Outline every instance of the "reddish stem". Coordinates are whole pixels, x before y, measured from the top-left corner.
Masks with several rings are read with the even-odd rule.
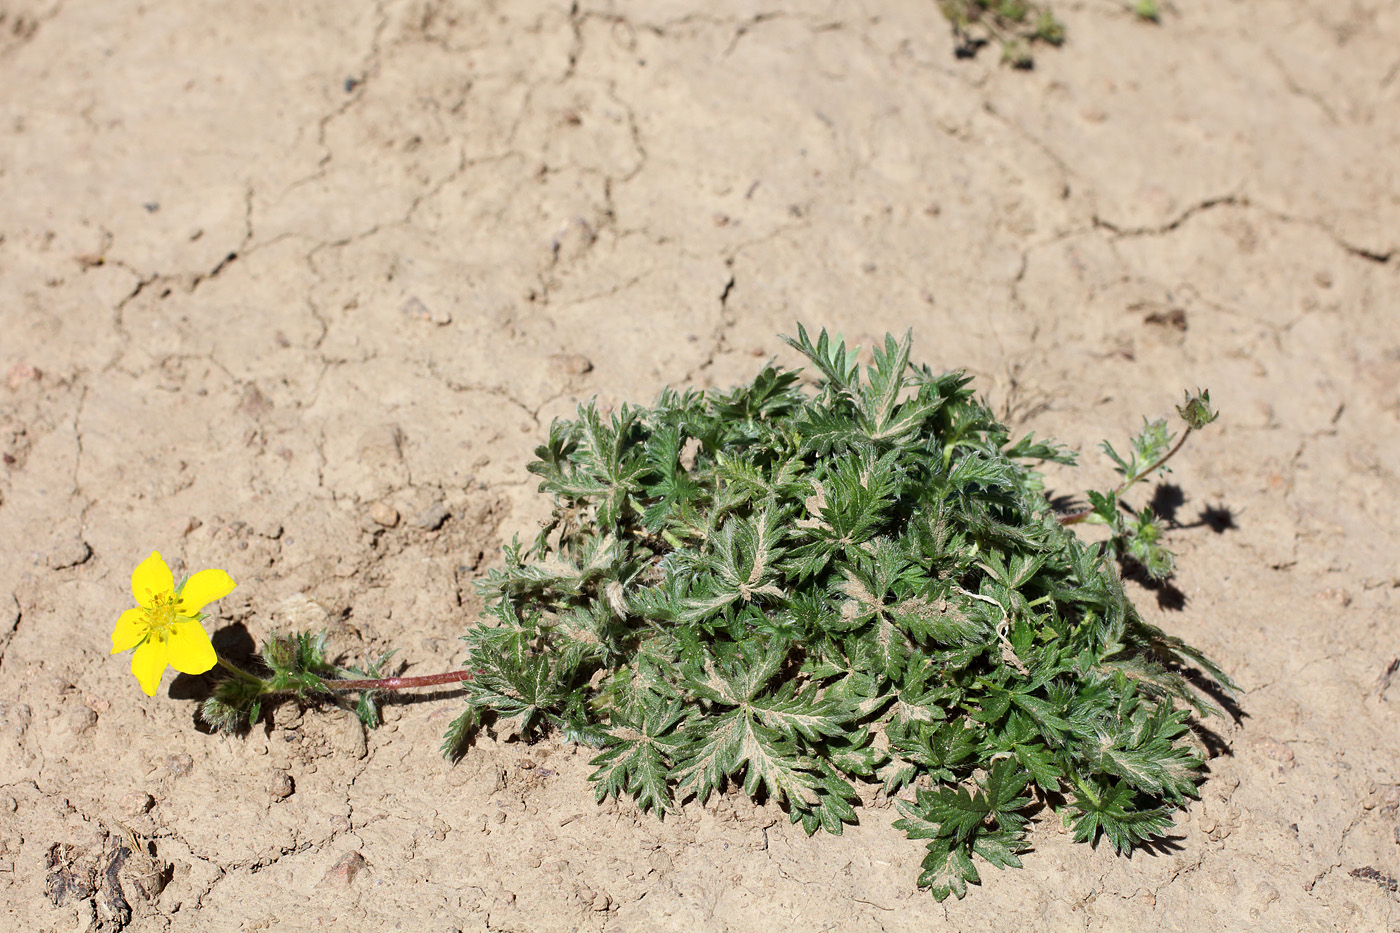
[[[323,680],[324,685],[333,690],[376,690],[387,691],[432,686],[459,682],[474,679],[474,672],[465,670],[413,677],[394,677],[378,679],[346,680]]]

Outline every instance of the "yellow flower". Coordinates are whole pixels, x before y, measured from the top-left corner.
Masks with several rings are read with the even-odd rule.
[[[132,572],[132,592],[139,606],[122,612],[112,635],[112,654],[133,649],[131,670],[148,696],[154,695],[167,664],[184,673],[195,675],[209,671],[217,662],[217,655],[201,623],[203,606],[232,592],[236,584],[224,571],[215,569],[201,571],[191,577],[177,591],[171,572],[157,551],[153,553]]]

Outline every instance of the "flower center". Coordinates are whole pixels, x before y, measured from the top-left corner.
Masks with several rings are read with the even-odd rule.
[[[171,632],[174,624],[180,620],[179,608],[181,601],[179,597],[171,591],[154,596],[150,607],[146,611],[149,637],[159,640],[165,640]]]

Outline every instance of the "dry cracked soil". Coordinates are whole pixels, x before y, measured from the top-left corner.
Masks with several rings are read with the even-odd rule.
[[[1400,931],[1400,622],[1400,7],[1392,0],[1173,0],[1153,26],[1110,0],[1060,3],[1070,40],[1024,73],[999,66],[993,49],[962,59],[933,0],[516,2],[409,0],[251,4],[182,0],[0,0],[0,928],[18,931],[1288,930]],[[1052,817],[1036,822],[1026,863],[940,905],[914,885],[923,849],[890,826],[896,811],[874,800],[842,837],[807,837],[775,807],[724,794],[665,821],[592,798],[586,749],[482,738],[455,766],[436,747],[460,701],[449,691],[389,704],[384,727],[366,733],[340,710],[280,708],[247,736],[224,738],[195,728],[201,679],[171,676],[147,699],[107,642],[135,564],[154,548],[188,571],[221,566],[240,582],[209,620],[218,644],[238,646],[288,626],[325,627],[348,659],[397,647],[408,673],[433,673],[461,660],[457,637],[481,610],[471,584],[548,512],[524,468],[550,421],[587,399],[648,402],[664,386],[727,386],[752,375],[800,320],[862,342],[913,326],[916,357],[937,368],[963,368],[1012,425],[1054,435],[1085,452],[1076,489],[1113,479],[1095,447],[1205,385],[1225,414],[1176,463],[1176,589],[1133,592],[1149,619],[1208,651],[1241,683],[1240,715],[1220,722],[1208,779],[1162,849],[1125,858],[1073,842]]]

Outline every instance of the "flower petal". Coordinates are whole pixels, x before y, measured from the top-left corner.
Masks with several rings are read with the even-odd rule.
[[[132,608],[123,612],[119,618],[112,634],[112,655],[135,647],[145,638],[148,632],[147,615],[146,610],[139,608]]]
[[[167,662],[168,653],[165,641],[158,638],[149,638],[133,651],[131,671],[137,678],[143,691],[149,696],[154,696],[158,687]]]
[[[150,609],[154,604],[154,599],[158,594],[173,592],[174,582],[171,572],[159,553],[154,550],[149,557],[136,567],[131,579],[133,595],[140,606]]]
[[[210,670],[217,661],[217,655],[202,625],[194,621],[173,623],[168,644],[168,663],[178,671],[193,675],[202,674]]]
[[[190,577],[181,591],[179,612],[184,615],[193,617],[206,605],[229,594],[237,584],[226,572],[216,569],[202,570]]]

